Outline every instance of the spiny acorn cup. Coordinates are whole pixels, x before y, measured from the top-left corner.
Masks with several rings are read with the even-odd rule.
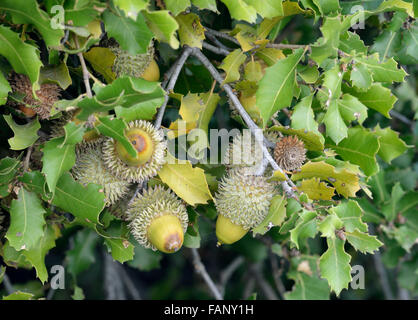
[[[19,94],[24,96],[17,101],[10,98],[8,104],[9,104],[17,108],[27,117],[33,117],[37,115],[41,119],[49,119],[51,110],[55,102],[59,100],[61,90],[59,86],[53,83],[44,83],[40,85],[40,89],[35,92],[37,97],[36,99],[33,95],[32,86],[30,79],[27,76],[22,74],[12,73],[9,78],[9,82],[13,92],[13,94]]]
[[[154,59],[154,49],[152,45],[148,48],[148,52],[144,54],[131,55],[129,52],[122,50],[119,46],[110,46],[109,49],[116,55],[115,60],[112,69],[118,78],[124,76],[136,77],[137,78],[142,78],[148,81],[158,81],[160,77],[160,73],[158,65]]]
[[[173,253],[179,250],[183,243],[184,237],[188,224],[188,217],[185,204],[170,190],[158,185],[144,190],[142,195],[138,194],[136,198],[129,204],[127,211],[127,220],[130,221],[129,226],[132,234],[138,242],[146,248],[149,248],[167,253]]]
[[[162,130],[157,130],[150,122],[142,120],[136,120],[129,123],[125,131],[125,135],[137,151],[137,157],[132,157],[121,143],[112,138],[108,138],[104,141],[103,148],[103,158],[106,165],[116,177],[132,182],[140,183],[147,179],[156,175],[165,162],[165,154],[167,147]]]
[[[219,184],[218,192],[215,196],[215,204],[217,209],[218,215],[216,226],[216,234],[220,244],[231,244],[241,239],[248,231],[261,223],[268,213],[270,205],[270,201],[274,195],[275,188],[273,184],[268,182],[265,177],[253,175],[251,168],[236,168],[228,171]]]
[[[287,136],[282,138],[278,143],[277,141],[274,151],[274,156],[275,160],[281,168],[287,171],[293,171],[299,169],[303,164],[306,159],[306,150],[303,142],[299,140],[297,136]]]
[[[98,145],[94,147],[85,147],[82,151],[77,153],[76,163],[72,170],[74,178],[82,184],[86,186],[90,183],[93,183],[102,186],[105,197],[106,206],[109,206],[115,203],[129,192],[130,183],[124,180],[117,178],[105,165],[102,159],[101,145]]]

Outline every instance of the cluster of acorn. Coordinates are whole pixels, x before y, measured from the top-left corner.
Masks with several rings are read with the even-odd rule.
[[[137,241],[145,247],[168,253],[176,252],[181,248],[188,223],[188,218],[185,203],[174,194],[171,190],[159,185],[144,189],[129,200],[132,183],[143,183],[157,174],[164,164],[167,146],[162,131],[155,128],[149,121],[137,120],[129,122],[124,134],[138,153],[134,158],[120,142],[109,137],[103,137],[93,128],[89,129],[76,149],[76,163],[72,170],[73,177],[85,186],[91,183],[102,185],[105,198],[106,206],[110,207],[112,212],[120,218],[129,222],[130,231]],[[216,233],[219,243],[230,244],[239,240],[251,229],[259,225],[267,215],[276,186],[268,180],[268,173],[256,175],[263,159],[262,151],[253,139],[243,139],[243,135],[237,135],[229,146],[224,161],[228,170],[220,182],[215,198],[215,203],[218,213],[216,225]],[[23,102],[11,102],[28,117],[38,116],[42,119],[48,119],[53,105],[59,98],[59,87],[54,84],[42,84],[40,89],[36,92],[37,99],[33,97],[31,83],[26,76],[14,74],[10,79],[13,91],[23,94]],[[117,77],[124,76],[141,77],[150,81],[157,81],[159,77],[158,66],[153,58],[153,47],[147,54],[133,56],[119,48],[116,43],[108,47],[116,56],[113,69]],[[297,169],[304,163],[306,151],[302,142],[295,137],[279,137],[273,133],[267,133],[267,139],[276,143],[274,154],[276,160],[283,169],[290,171]],[[69,121],[77,122],[76,113],[68,113],[52,130],[52,137],[63,136],[63,124]],[[237,149],[239,158],[236,162]]]

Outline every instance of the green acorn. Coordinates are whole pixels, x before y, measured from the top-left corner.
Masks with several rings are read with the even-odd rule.
[[[236,242],[244,236],[246,232],[260,224],[264,219],[268,213],[271,199],[274,195],[274,185],[268,182],[266,178],[262,176],[254,176],[252,168],[238,168],[229,170],[219,184],[218,192],[215,196],[215,203],[218,213],[218,217],[216,225],[216,233],[219,243],[230,244]]]
[[[137,241],[146,248],[149,248],[167,253],[173,253],[179,250],[183,243],[184,237],[188,224],[188,217],[186,207],[182,201],[174,194],[169,190],[159,185],[143,191],[143,195],[139,194],[129,205],[126,214],[131,232]]]
[[[108,47],[115,55],[115,60],[112,69],[118,78],[123,76],[127,76],[139,78],[142,78],[149,81],[158,81],[160,76],[159,68],[158,65],[154,59],[154,49],[152,45],[148,48],[148,52],[144,54],[133,55],[126,51],[121,49],[118,45]]]
[[[102,154],[100,146],[84,148],[82,152],[78,152],[75,165],[72,170],[73,175],[75,179],[85,186],[91,183],[97,184],[103,187],[103,191],[105,196],[106,206],[110,206],[126,195],[129,190],[130,183],[124,180],[117,178],[105,165],[102,159]]]
[[[103,158],[106,165],[111,171],[116,176],[127,181],[140,183],[149,178],[155,176],[165,162],[165,154],[167,146],[164,140],[162,131],[156,129],[150,122],[142,120],[136,120],[128,123],[128,127],[125,131],[125,135],[137,151],[137,156],[133,157],[129,154],[123,145],[118,141],[116,141],[112,138],[107,138],[103,145]]]

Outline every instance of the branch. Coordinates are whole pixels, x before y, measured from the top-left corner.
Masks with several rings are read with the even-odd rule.
[[[125,300],[126,298],[125,293],[123,289],[123,285],[117,269],[117,262],[115,262],[110,254],[104,251],[104,284],[105,294],[106,300]]]
[[[91,86],[90,88],[89,78],[90,78],[88,69],[87,68],[82,52],[78,52],[80,53],[77,53],[78,58],[79,58],[82,69],[83,75],[83,79],[85,86],[88,99],[92,97]],[[75,39],[75,43],[78,50],[79,49],[79,45],[77,36],[73,39]]]
[[[255,265],[251,265],[250,268],[251,273],[254,275],[257,284],[263,292],[267,299],[270,300],[277,300],[279,299],[274,291],[270,285],[264,278],[261,274],[261,266],[262,265],[259,264]]]
[[[12,294],[15,290],[7,274],[4,274],[3,281],[4,286],[6,291],[8,295]]]
[[[192,248],[191,250],[193,257],[193,261],[194,267],[197,273],[201,275],[203,279],[206,283],[212,294],[216,300],[223,300],[223,298],[221,294],[213,281],[210,277],[206,270],[206,269],[202,262],[199,254],[197,250],[198,249]]]
[[[221,272],[220,277],[220,282],[219,286],[222,293],[223,296],[224,294],[226,285],[228,281],[236,270],[239,268],[244,261],[244,257],[240,256],[235,259]]]
[[[211,51],[216,54],[221,55],[227,56],[230,52],[227,50],[220,47],[217,47],[210,44],[206,42],[203,42],[202,44],[203,48],[207,49],[207,50]]]
[[[274,43],[270,43],[265,46],[268,48],[285,49],[298,49],[302,48],[309,47],[309,45],[305,45],[289,44],[283,44],[279,43],[279,44]]]
[[[228,47],[221,42],[212,34],[207,32],[205,35],[210,41],[218,47],[222,48],[228,51],[231,51],[232,49]]]
[[[159,129],[161,125],[162,120],[169,98],[169,93],[173,90],[178,77],[183,66],[189,56],[192,52],[192,48],[188,47],[185,47],[179,58],[175,63],[173,69],[168,71],[172,72],[170,81],[169,82],[166,89],[166,93],[164,101],[162,105],[159,109],[154,125],[156,129]]]
[[[396,118],[402,122],[406,124],[411,127],[414,125],[414,121],[411,120],[406,117],[400,113],[394,110],[389,111],[390,115]]]
[[[264,137],[262,138],[259,137],[258,130],[261,130],[254,122],[248,114],[233,91],[233,89],[227,84],[223,83],[224,79],[222,77],[216,69],[201,51],[197,48],[193,48],[192,54],[201,61],[201,62],[208,70],[211,74],[214,79],[221,85],[229,97],[232,103],[243,119],[255,137],[256,141],[262,146],[264,156],[273,168],[274,170],[278,170],[280,172],[285,176],[286,180],[281,183],[284,191],[288,197],[294,197],[294,191],[295,190],[291,189],[296,187],[293,182],[289,179],[287,175],[278,165],[274,160],[266,146],[266,142]]]
[[[215,30],[211,29],[207,27],[204,27],[205,31],[205,33],[207,33],[219,38],[222,38],[234,43],[235,44],[239,46],[241,46],[240,45],[239,41],[235,38],[225,33]]]
[[[281,274],[282,276],[283,269],[278,267],[277,259],[275,255],[271,250],[271,245],[269,248],[269,258],[271,265],[273,278],[275,283],[275,285],[282,299],[284,299],[284,295],[286,291],[286,290],[281,279]]]
[[[33,150],[33,146],[30,146],[27,151],[23,164],[23,171],[24,173],[28,171],[29,167],[29,164],[31,156]]]

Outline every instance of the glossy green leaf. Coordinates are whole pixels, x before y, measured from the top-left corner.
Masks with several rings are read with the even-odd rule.
[[[256,9],[245,2],[245,0],[221,0],[227,7],[232,18],[238,20],[243,20],[248,22],[253,23],[255,22],[257,17],[257,13]]]
[[[356,230],[352,232],[346,232],[347,241],[357,250],[363,253],[374,253],[374,251],[378,250],[379,247],[383,245],[383,243],[382,242],[378,240],[376,236],[372,236],[366,233]]]
[[[153,33],[156,39],[161,42],[165,42],[169,44],[173,49],[177,49],[179,46],[179,42],[176,36],[176,31],[178,30],[179,26],[175,18],[172,17],[169,13],[169,11],[163,10],[159,11],[144,11],[143,13],[146,20],[148,26]]]
[[[273,18],[277,16],[283,16],[284,14],[282,2],[282,0],[266,0],[262,1],[256,0],[244,0],[245,2],[254,8],[255,8],[258,14],[265,18]]]
[[[338,145],[343,139],[347,137],[348,133],[348,129],[346,125],[338,107],[338,103],[335,99],[329,102],[328,109],[322,122],[326,125],[326,134]]]
[[[290,240],[295,244],[296,248],[300,248],[300,242],[307,238],[311,238],[315,236],[317,232],[317,227],[316,220],[317,214],[314,212],[303,211],[300,217],[296,223],[295,228],[290,231]]]
[[[350,201],[345,201],[341,203],[337,206],[332,208],[331,211],[334,212],[343,223],[346,232],[353,232],[357,229],[362,232],[367,232],[368,230],[367,224],[364,223],[361,219],[363,213],[361,208],[356,201],[352,200],[348,200]]]
[[[0,72],[0,106],[5,104],[7,100],[8,94],[11,90],[10,84],[4,76],[2,72]],[[1,29],[0,31],[1,33]]]
[[[14,133],[14,137],[9,139],[8,140],[11,150],[21,150],[25,149],[33,144],[39,137],[37,133],[41,126],[37,118],[28,123],[23,125],[19,125],[15,123],[11,115],[3,115],[3,116],[7,123]]]
[[[380,146],[378,154],[383,160],[389,163],[394,159],[403,154],[409,147],[403,140],[399,138],[399,133],[394,131],[389,127],[382,129],[378,124],[374,129],[375,133],[379,138],[379,142]]]
[[[343,227],[343,223],[341,219],[334,213],[332,213],[328,215],[318,224],[318,229],[321,233],[321,236],[324,237],[330,238],[334,238],[336,237],[335,232]]]
[[[311,107],[312,103],[313,95],[311,94],[300,101],[294,108],[294,110],[291,116],[291,127],[294,129],[302,129],[313,132],[319,135],[320,134],[318,130],[318,124],[315,120],[313,111]]]
[[[240,79],[240,68],[246,59],[246,55],[243,53],[241,49],[237,49],[233,51],[223,60],[223,61],[219,68],[223,69],[224,70],[226,74],[225,78],[223,82],[224,83],[234,82]]]
[[[327,283],[325,280],[321,279],[314,275],[311,276],[305,273],[301,272],[297,272],[294,277],[295,283],[291,291],[284,294],[286,300],[329,300],[329,288]]]
[[[347,122],[358,121],[359,124],[362,124],[366,120],[367,116],[367,107],[363,104],[355,97],[349,94],[344,94],[341,99],[337,100],[338,107],[341,117]]]
[[[285,197],[281,195],[276,195],[271,199],[269,211],[267,215],[263,221],[256,227],[252,229],[253,235],[254,237],[258,234],[264,235],[268,231],[274,226],[280,226],[283,222],[286,217],[286,207],[287,201]]]
[[[185,11],[185,9],[191,6],[191,4],[190,0],[165,0],[164,3],[165,3],[168,10],[172,12],[174,16],[176,16],[181,12]]]

